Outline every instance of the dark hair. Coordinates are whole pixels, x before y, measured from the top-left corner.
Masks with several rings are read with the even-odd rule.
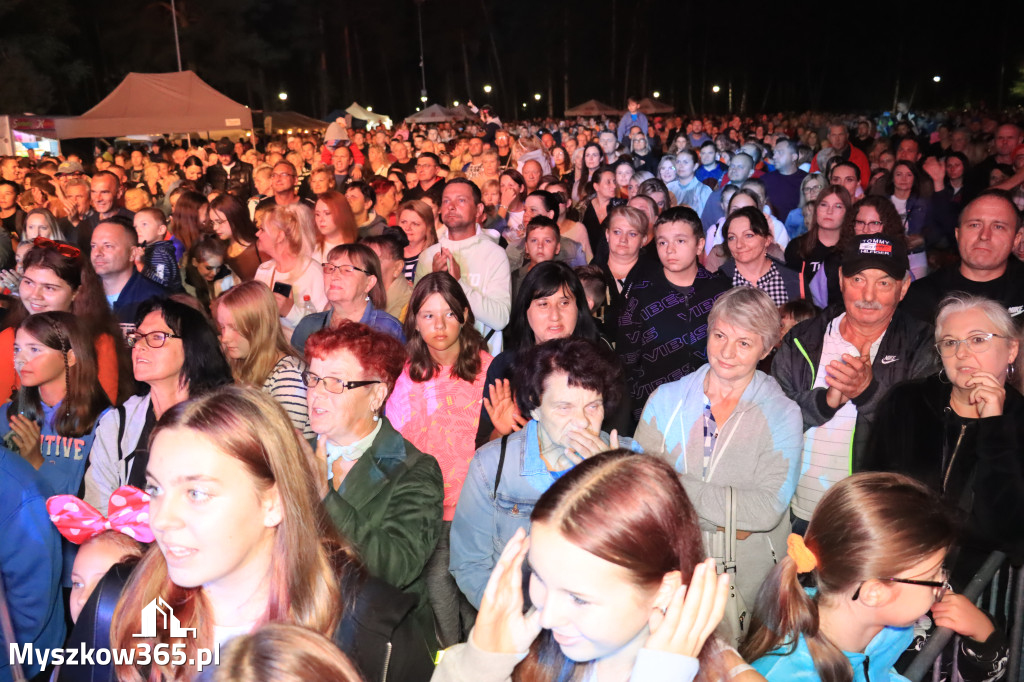
[[[439,167],[441,166],[441,162],[439,157],[435,154],[431,152],[424,152],[419,155],[419,159],[425,158],[431,160]]]
[[[749,221],[750,229],[757,235],[764,237],[772,237],[772,231],[763,212],[752,206],[747,206],[736,209],[727,217],[722,229],[723,243],[723,248],[725,253],[728,258],[733,258],[732,254],[728,244],[729,230],[730,226],[735,219],[740,218],[745,218]]]
[[[363,237],[358,242],[372,248],[375,246],[379,247],[393,260],[404,260],[404,248],[407,243],[404,233],[397,233],[393,229],[384,232],[383,234]]]
[[[893,195],[895,191],[895,186],[894,177],[897,168],[901,166],[906,167],[912,173],[913,181],[910,196],[915,197],[919,196],[921,192],[921,173],[915,163],[904,160],[897,160],[894,165],[889,178],[884,189],[886,195]]]
[[[829,196],[837,196],[844,205],[847,213],[850,211],[852,201],[849,192],[843,187],[839,185],[829,185],[822,189],[814,203],[814,209],[811,216],[811,220],[806,235],[802,237],[802,242],[799,248],[800,257],[805,260],[809,259],[814,249],[818,242],[818,227],[816,214],[818,206],[822,200]]]
[[[687,206],[676,206],[668,208],[660,214],[654,224],[653,229],[656,231],[658,227],[665,224],[677,222],[684,222],[690,224],[696,239],[704,238],[705,234],[703,226],[699,216],[693,209]]]
[[[486,342],[474,326],[475,320],[471,307],[458,281],[448,273],[443,271],[430,273],[417,282],[410,299],[404,326],[405,335],[408,340],[406,346],[409,357],[409,376],[415,382],[424,382],[438,375],[441,369],[431,356],[429,348],[417,329],[416,318],[425,301],[433,294],[440,294],[461,326],[459,337],[460,347],[458,357],[453,365],[449,376],[471,383],[476,380],[481,368],[480,351],[486,349]]]
[[[897,575],[938,551],[948,549],[956,538],[955,528],[944,501],[923,484],[904,475],[892,473],[859,473],[846,478],[832,486],[820,500],[804,537],[804,543],[818,562],[812,572],[818,588],[813,597],[800,585],[795,560],[785,555],[761,585],[749,633],[739,652],[744,659],[753,661],[783,645],[795,650],[798,636],[803,635],[820,680],[848,682],[854,677],[849,659],[821,629],[819,609],[823,600],[844,599],[843,595],[857,585],[879,577]]]
[[[660,459],[624,449],[618,449],[597,454],[568,471],[540,497],[531,515],[531,523],[548,525],[574,546],[622,568],[634,585],[645,588],[658,587],[666,574],[678,571],[686,582],[705,556],[697,513],[672,467]],[[586,676],[595,661],[575,663],[565,658],[548,629],[534,640],[527,657],[514,670],[513,680],[577,680]],[[700,662],[699,682],[726,679],[719,641],[713,635],[705,643],[698,655]]]
[[[544,205],[546,211],[550,211],[554,213],[555,218],[558,218],[560,206],[557,196],[551,192],[546,190],[534,190],[528,194],[527,198],[534,197],[540,198]]]
[[[475,183],[463,177],[455,177],[450,179],[446,183],[445,188],[454,185],[466,185],[470,187],[475,204],[478,205],[482,203],[482,193],[480,187]],[[524,184],[525,182],[519,174],[519,183]]]
[[[525,180],[521,173],[514,169],[506,169],[501,172],[499,176],[499,183],[501,178],[506,176],[512,179],[519,187],[518,196],[520,201],[524,200],[526,196],[526,187]]]
[[[612,165],[602,165],[594,170],[591,180],[592,185],[595,185],[600,182],[602,176],[608,174],[615,175],[615,167]]]
[[[578,310],[576,325],[570,336],[596,342],[599,337],[597,327],[587,307],[586,296],[579,278],[569,265],[561,261],[547,261],[535,265],[522,280],[512,306],[508,325],[509,349],[522,352],[536,345],[536,337],[528,321],[527,312],[535,299],[551,296],[566,288],[574,299]]]
[[[860,207],[865,206],[874,208],[878,214],[883,225],[882,234],[891,240],[906,242],[906,235],[901,218],[889,198],[878,195],[868,195],[859,200],[847,211],[841,228],[840,239],[837,249],[839,253],[843,253],[848,243],[856,239],[855,223]]]
[[[209,210],[222,213],[227,221],[230,228],[233,240],[243,245],[248,245],[256,242],[256,228],[249,215],[247,207],[234,195],[227,193],[223,193],[210,202]]]
[[[121,227],[125,234],[128,238],[131,246],[139,246],[138,235],[134,228],[132,221],[121,215],[113,215],[111,217],[99,220],[96,226],[107,224],[115,225]]]
[[[344,185],[344,190],[347,194],[348,190],[353,189],[357,190],[362,194],[364,201],[372,207],[376,202],[376,192],[368,183],[361,180],[351,180]]]
[[[54,416],[52,426],[59,436],[79,438],[91,432],[99,415],[111,404],[99,383],[97,362],[94,343],[72,313],[55,311],[35,314],[26,318],[18,327],[47,347],[62,352],[64,364],[66,397],[62,400],[60,412]],[[6,417],[10,418],[19,413],[40,424],[43,419],[43,410],[38,387],[21,386],[17,391],[17,396],[8,406]],[[69,352],[73,352],[75,361],[73,365],[69,363]]]
[[[578,266],[574,269],[585,292],[590,294],[597,304],[594,309],[598,309],[607,302],[608,288],[609,286],[608,279],[602,268],[597,265],[589,264],[591,265]]]
[[[810,299],[793,299],[781,305],[779,308],[780,317],[789,316],[793,318],[796,323],[815,317],[820,311]]]
[[[134,325],[141,325],[146,316],[154,312],[160,313],[170,330],[182,339],[184,360],[179,381],[181,388],[187,388],[190,398],[198,397],[216,388],[233,382],[232,370],[222,352],[217,333],[210,321],[202,312],[181,302],[166,298],[152,298],[139,305]]]
[[[556,239],[560,239],[560,233],[558,225],[556,221],[543,215],[538,215],[528,222],[525,229],[525,238],[528,238],[531,232],[540,229],[550,229],[554,231]]]
[[[615,355],[597,343],[583,338],[569,338],[551,340],[540,344],[521,354],[515,373],[513,384],[516,388],[515,399],[521,414],[527,417],[541,404],[547,378],[557,372],[566,373],[568,386],[594,391],[603,397],[605,413],[614,413],[622,398],[622,388],[624,384],[624,373],[621,363]]]
[[[831,173],[834,173],[837,168],[844,167],[852,168],[856,178],[859,182],[861,179],[861,171],[858,165],[849,160],[844,160],[840,157],[833,157],[840,159],[831,166],[829,180],[831,180]]]

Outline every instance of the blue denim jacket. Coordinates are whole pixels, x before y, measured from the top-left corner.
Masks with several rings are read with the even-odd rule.
[[[530,420],[522,430],[509,435],[501,478],[495,495],[495,482],[501,447],[501,439],[492,440],[479,448],[469,466],[451,527],[450,569],[459,587],[473,605],[478,609],[489,576],[507,542],[519,527],[529,530],[530,516],[538,499],[556,481],[556,475],[549,471],[540,455],[536,421]],[[619,436],[620,447],[641,451],[631,438]],[[608,444],[610,436],[602,431],[601,438]]]

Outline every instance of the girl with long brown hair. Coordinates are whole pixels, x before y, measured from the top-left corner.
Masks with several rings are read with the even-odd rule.
[[[942,601],[949,588],[943,563],[956,535],[945,502],[922,484],[900,474],[867,473],[850,476],[829,489],[820,501],[804,537],[789,535],[788,551],[761,587],[749,635],[740,652],[769,680],[820,680],[834,682],[902,680],[891,667],[914,638],[914,622]],[[803,588],[799,575],[811,574],[817,589]]]
[[[622,449],[593,455],[562,476],[541,496],[531,514],[532,524],[529,538],[519,529],[507,545],[485,589],[480,612],[468,643],[448,651],[439,666],[433,682],[456,682],[479,678],[485,669],[490,679],[529,681],[597,680],[601,682],[760,679],[712,634],[724,614],[728,591],[728,577],[716,577],[712,562],[706,561],[696,514],[671,467],[656,458]],[[534,608],[523,614],[522,567],[527,558],[531,570],[529,593]]]
[[[6,445],[16,450],[35,468],[56,494],[76,494],[81,486],[94,435],[93,428],[100,415],[110,404],[98,383],[96,355],[92,342],[70,312],[46,312],[27,317],[19,326],[15,335],[14,364],[21,380],[21,386],[6,405],[0,408],[6,419],[0,421],[0,433]]]
[[[460,610],[468,624],[470,611],[449,571],[449,533],[456,506],[475,448],[474,442],[480,418],[484,382],[492,357],[481,334],[475,329],[471,307],[458,281],[447,272],[435,272],[422,277],[413,291],[405,324],[406,346],[409,358],[387,403],[387,415],[393,426],[415,447],[437,459],[445,480],[444,520],[438,546],[426,567],[426,578],[442,646],[454,644],[464,638],[459,622]]]

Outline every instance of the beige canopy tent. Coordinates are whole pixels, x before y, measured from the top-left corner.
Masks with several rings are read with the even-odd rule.
[[[564,111],[566,117],[587,116],[612,116],[622,114],[621,110],[615,108],[593,99],[592,99]]]
[[[444,107],[438,104],[434,104],[427,107],[421,111],[406,117],[406,121],[421,123],[432,123],[453,121],[455,117]]]
[[[191,71],[153,74],[131,73],[101,102],[80,116],[56,120],[56,135],[57,139],[195,132],[221,130],[252,130],[252,117],[249,108],[232,100],[215,90]]]
[[[325,131],[329,125],[327,122],[291,111],[280,111],[278,112],[262,112],[262,116],[264,131],[268,134],[283,134],[291,132]]]
[[[449,111],[456,120],[474,120],[478,118],[478,116],[467,104],[459,104],[461,105],[449,108]]]
[[[661,101],[645,97],[638,102],[639,110],[646,115],[673,113],[674,107]]]

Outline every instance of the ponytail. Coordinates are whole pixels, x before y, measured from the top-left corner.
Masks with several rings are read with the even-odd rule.
[[[803,636],[820,679],[826,682],[851,682],[853,673],[852,668],[845,654],[821,631],[818,604],[820,593],[815,593],[813,597],[801,585],[795,561],[787,555],[771,572],[761,586],[752,618],[750,634],[740,647],[740,655],[744,660],[752,662],[783,646],[789,647],[779,655],[790,655],[796,648],[799,636]]]

